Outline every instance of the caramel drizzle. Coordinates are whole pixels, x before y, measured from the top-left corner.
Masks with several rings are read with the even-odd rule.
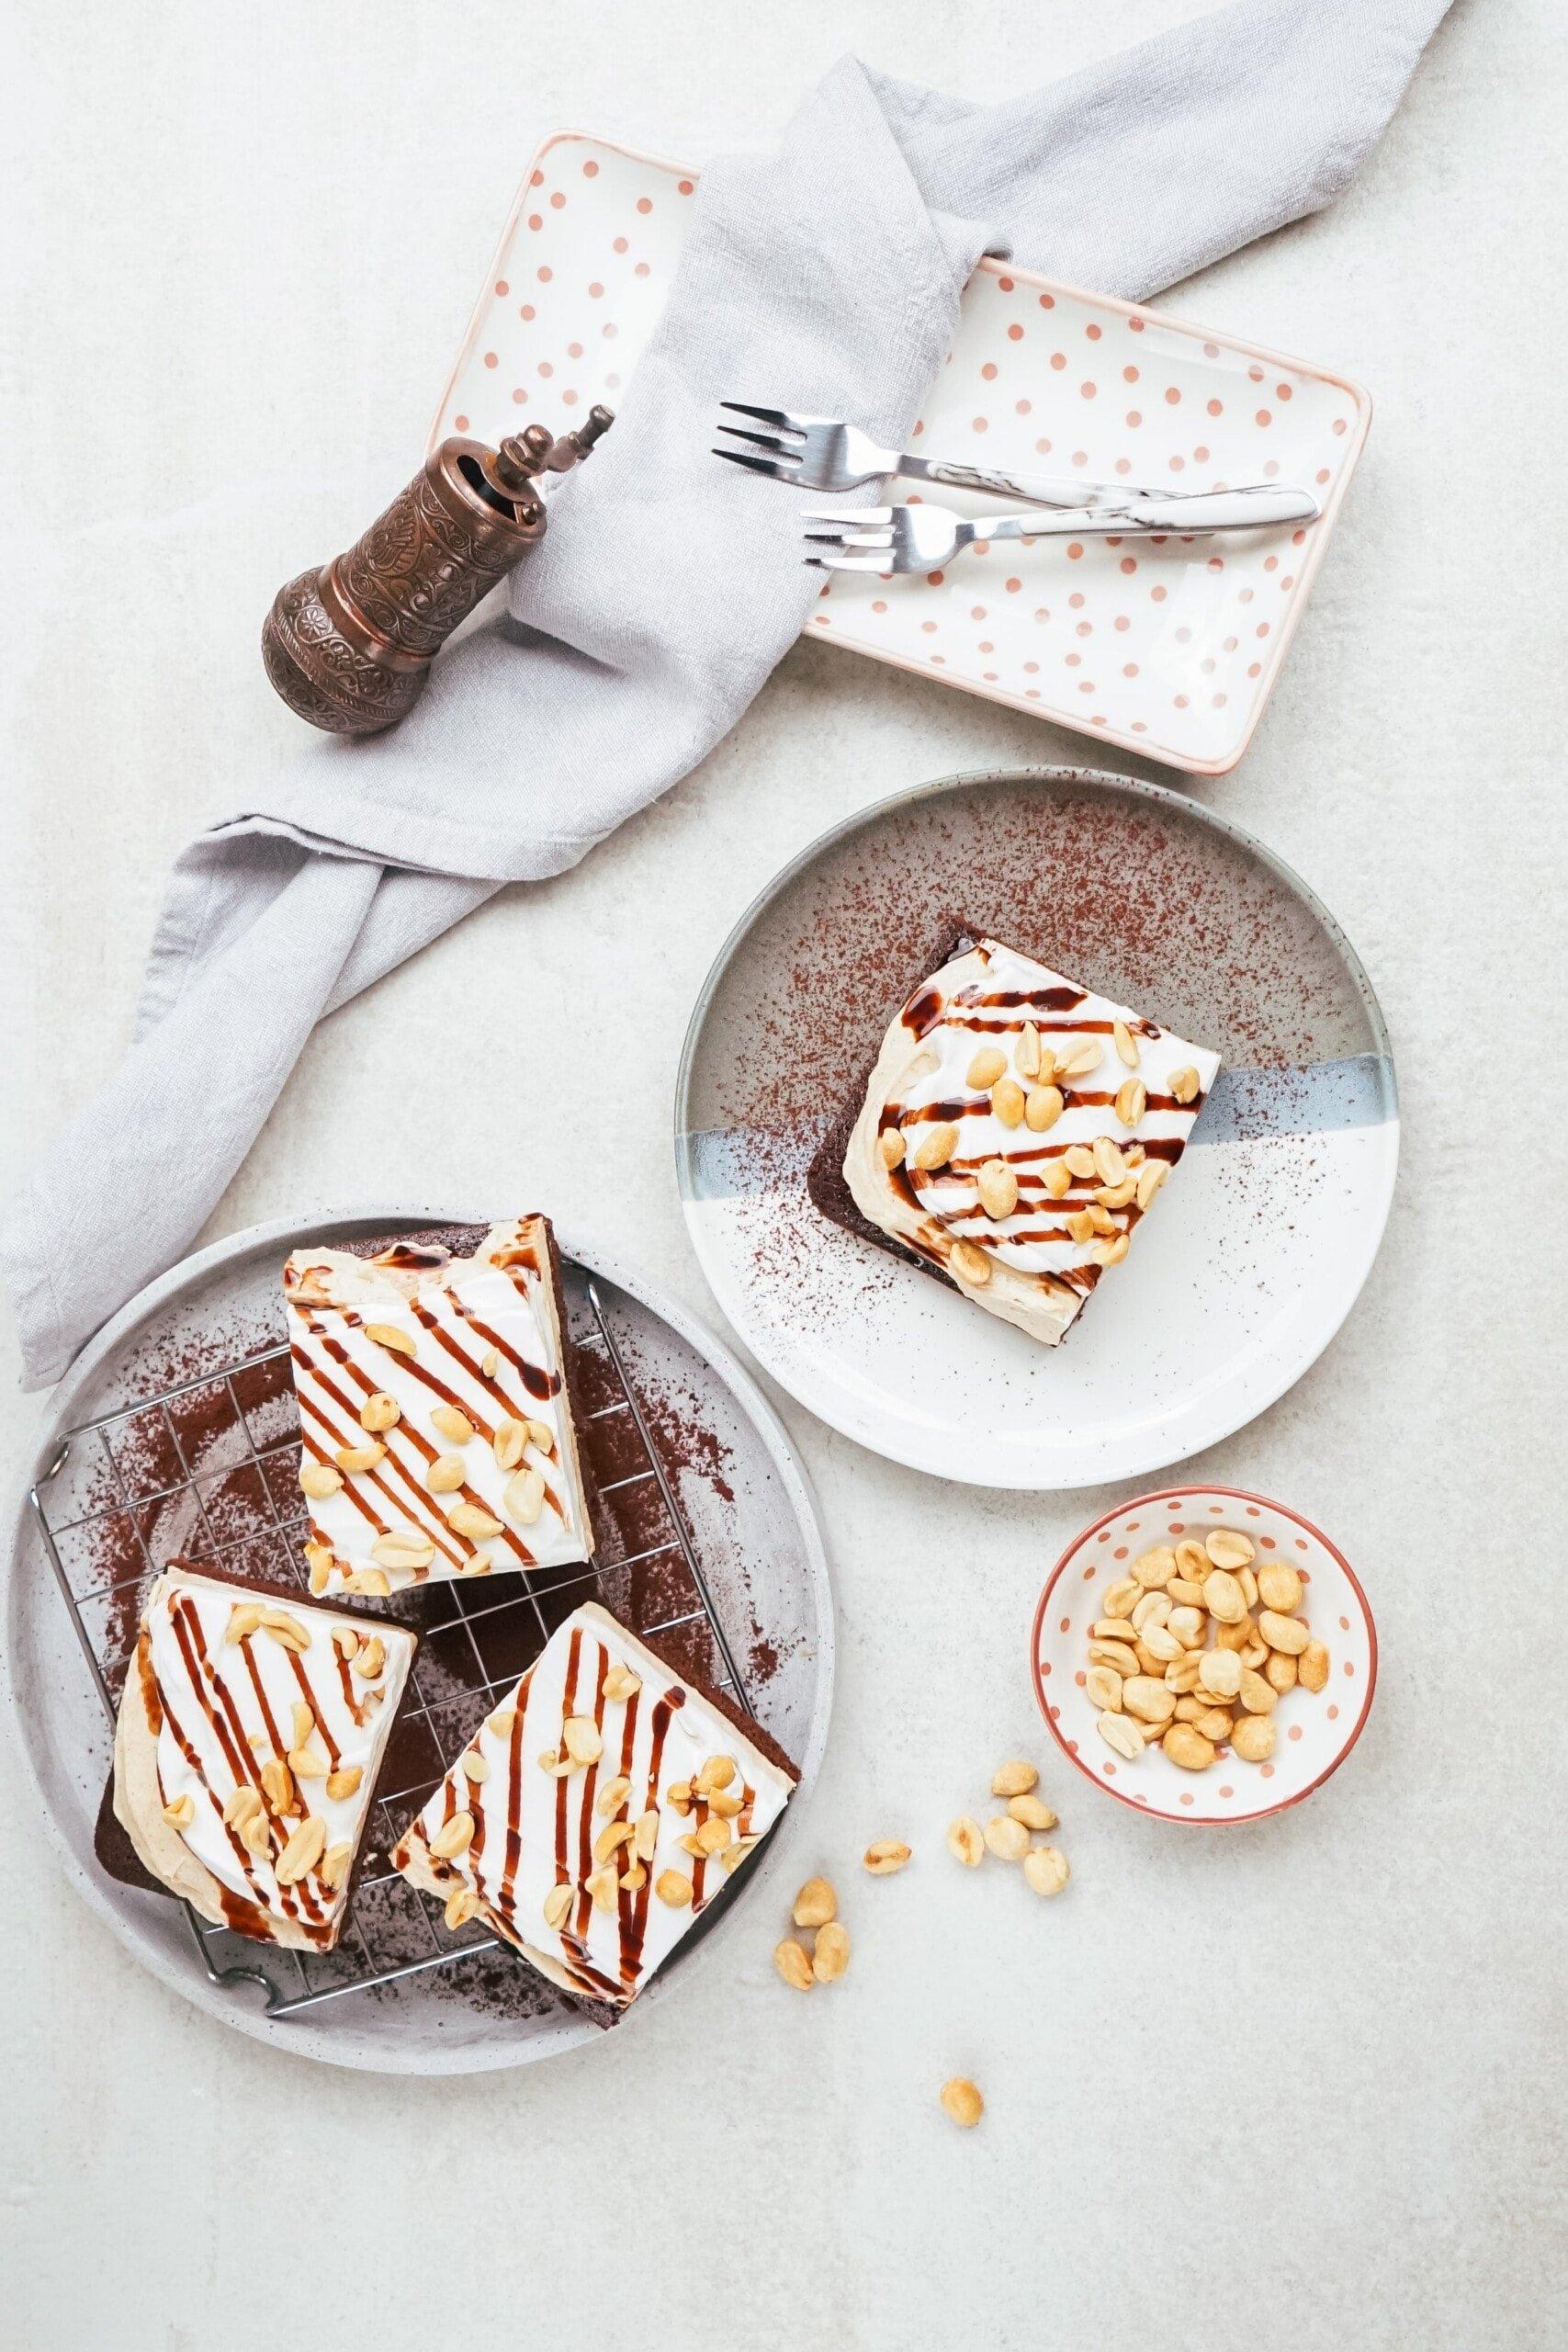
[[[412,1303],[414,1316],[437,1341],[502,1408],[501,1419],[512,1419],[511,1401],[483,1373],[481,1363],[471,1358],[441,1319],[418,1298]],[[554,1379],[528,1365],[514,1351],[508,1350],[530,1395],[539,1401],[547,1401],[559,1386],[558,1377]],[[472,1419],[472,1413],[457,1392],[446,1387],[433,1374],[421,1374],[431,1385],[441,1388],[444,1396]],[[544,1479],[546,1501],[565,1525],[567,1510],[547,1476]],[[483,1329],[455,1295],[447,1293],[446,1298],[479,1332]],[[492,1445],[495,1430],[480,1420],[476,1424],[478,1434]],[[411,1368],[418,1372],[417,1363],[411,1363]]]
[[[653,1894],[653,1871],[651,1858],[646,1881],[637,1891],[630,1921],[622,1926],[621,1972],[624,1982],[634,1986],[640,1974],[650,1905]],[[654,1703],[650,1715],[650,1746],[646,1809],[660,1810],[659,1785],[667,1733],[674,1715],[685,1702],[685,1690],[677,1684]]]
[[[617,1979],[604,1973],[589,1956],[588,1939],[594,1906],[584,1888],[593,1864],[594,1802],[604,1758],[577,1774],[557,1778],[553,1800],[554,1883],[574,1888],[574,1908],[558,1933],[560,1962],[580,1994],[625,2006],[638,1989],[653,1893],[651,1860],[640,1888],[616,1890]],[[440,1828],[464,1809],[473,1812],[476,1830],[464,1855],[452,1861],[433,1860],[438,1881],[469,1879],[493,1925],[512,1941],[525,1945],[534,1940],[517,1922],[516,1881],[524,1852],[522,1824],[525,1754],[538,1730],[526,1723],[526,1699],[536,1668],[530,1668],[507,1702],[514,1717],[508,1745],[506,1816],[499,1877],[487,1888],[482,1865],[491,1849],[486,1815],[490,1781],[472,1790],[456,1765],[440,1791]],[[560,1706],[558,1750],[568,1716],[581,1714],[592,1679],[593,1720],[603,1735],[607,1705],[603,1685],[613,1654],[596,1640],[585,1647],[581,1627],[570,1636]],[[682,1686],[673,1685],[653,1703],[649,1717],[649,1752],[642,1811],[660,1810],[659,1787],[669,1726],[688,1698]],[[633,1778],[640,1692],[626,1701],[620,1739],[618,1777]],[[749,1835],[757,1792],[743,1780],[741,1810],[736,1821],[736,1838]],[[704,1858],[693,1858],[694,1917],[704,1902]],[[613,1819],[633,1819],[630,1788]],[[421,1822],[427,1855],[432,1832]]]
[[[379,1437],[388,1450],[383,1463],[345,1481],[344,1490],[378,1534],[389,1531],[360,1489],[368,1482],[392,1510],[406,1517],[410,1506],[388,1485],[387,1472],[394,1473],[408,1488],[415,1519],[450,1566],[457,1566],[463,1555],[453,1547],[446,1523],[400,1454],[399,1444],[411,1446],[429,1466],[437,1452],[405,1418]],[[345,1431],[338,1436],[325,1412],[297,1377],[301,1404],[325,1430],[331,1447],[365,1442],[355,1406],[310,1352],[295,1348],[294,1358],[344,1415]],[[461,1345],[439,1315],[418,1296],[409,1302],[412,1316],[497,1408],[497,1419],[512,1418],[512,1401]],[[400,1369],[470,1419],[479,1439],[493,1445],[495,1429],[457,1391],[413,1357],[400,1359]],[[336,1361],[367,1397],[377,1385],[342,1341],[329,1335],[319,1313],[308,1313],[296,1302],[296,1310],[322,1351]],[[540,1470],[545,1505],[565,1529],[570,1521],[568,1501],[553,1482],[548,1470],[565,1471],[554,1450],[534,1446],[550,1467]],[[560,1388],[559,1378],[535,1372],[508,1342],[494,1341],[516,1366],[529,1393],[545,1401]],[[523,1536],[502,1520],[501,1539],[521,1566],[536,1566],[536,1555]],[[466,1483],[450,1496],[453,1502],[464,1500],[497,1518],[502,1516]],[[479,1332],[489,1335],[454,1292],[438,1294]],[[364,1317],[355,1309],[330,1309],[354,1329],[362,1327]],[[321,1461],[330,1457],[307,1433],[306,1445]],[[428,1567],[412,1572],[416,1583],[428,1577]]]
[[[970,989],[948,1000],[930,983],[907,1002],[901,1021],[922,1043],[938,1025],[1000,1038],[1014,1034],[1030,1022],[1043,1034],[1111,1035],[1119,1021],[1133,1034],[1152,1041],[1165,1035],[1159,1025],[1144,1016],[1077,1017],[1071,1009],[1088,1001],[1088,992],[1066,985],[979,993]],[[922,1224],[917,1234],[898,1237],[906,1245],[944,1269],[954,1237],[976,1239],[1007,1265],[1000,1248],[1012,1245],[1080,1247],[1064,1224],[1048,1222],[1000,1233],[977,1203],[933,1212],[920,1199],[906,1162],[886,1171],[890,1184]],[[884,1104],[877,1129],[959,1123],[990,1114],[989,1091],[916,1105]],[[1144,1114],[1173,1113],[1187,1123],[1180,1136],[1148,1138],[1133,1130],[1127,1140],[1142,1142],[1145,1158],[1179,1161],[1205,1096],[1202,1091],[1187,1104],[1168,1094],[1147,1092]],[[1056,1269],[1009,1269],[1048,1292],[1057,1284],[1088,1294],[1105,1269],[1093,1260]],[[1039,1182],[1021,1172],[1027,1165],[1064,1156],[1074,1143],[997,1150],[1018,1178],[1021,1192]],[[1111,1107],[1117,1092],[1066,1085],[1057,1080],[1066,1110]],[[1063,1217],[1089,1204],[1099,1180],[1079,1180],[1057,1199]],[[982,1159],[954,1156],[942,1170],[929,1173],[928,1190],[940,1190],[943,1179],[978,1170]],[[1130,1237],[1145,1213],[1134,1199],[1109,1216]],[[987,1019],[993,1011],[1010,1017]]]
[[[585,1940],[593,1905],[583,1883],[592,1869],[592,1805],[598,1768],[589,1765],[584,1773],[578,1838],[579,1859],[577,1900],[569,1922],[558,1931],[565,1965],[584,1992],[597,1992],[619,2004],[624,1997],[618,1984],[602,1974],[589,1959]],[[558,1779],[556,1792],[556,1867],[558,1883],[570,1880],[568,1804],[569,1775]],[[581,1712],[575,1701],[582,1643],[581,1627],[574,1627],[570,1635],[562,1700],[562,1737],[566,1717]],[[604,1704],[601,1668],[594,1675],[594,1722],[602,1727]],[[608,1660],[596,1644],[595,1651]]]
[[[524,1677],[513,1701],[514,1717],[510,1736],[508,1758],[508,1806],[501,1883],[496,1899],[497,1907],[507,1920],[515,1921],[515,1882],[522,1857],[521,1820],[523,1758],[525,1707],[525,1696],[529,1678]]]
[[[197,1702],[210,1727],[236,1785],[254,1788],[276,1834],[286,1841],[289,1831],[267,1801],[232,1693],[215,1669],[202,1634],[198,1611],[189,1595],[175,1594],[169,1602],[169,1617]],[[309,1933],[324,1934],[321,1908],[305,1879],[291,1889],[276,1883],[276,1907]],[[248,1635],[238,1645],[275,1753],[286,1756],[288,1743],[283,1742],[261,1685]],[[273,1907],[252,1867],[252,1859],[227,1824],[222,1826],[246,1881],[269,1909]],[[221,1809],[193,1751],[186,1758],[200,1777],[221,1818]]]
[[[400,1421],[393,1430],[381,1433],[379,1441],[388,1447],[384,1460],[368,1472],[345,1477],[341,1490],[378,1535],[387,1533],[395,1521],[379,1517],[364,1488],[372,1487],[400,1522],[411,1518],[434,1544],[437,1553],[456,1569],[463,1557],[428,1493],[390,1440],[395,1436],[423,1458],[427,1467],[436,1457],[436,1449],[406,1421]],[[319,1461],[329,1461],[340,1445],[365,1443],[367,1434],[358,1421],[356,1408],[315,1356],[296,1349],[294,1360],[309,1373],[313,1387],[296,1378],[301,1414],[321,1423],[329,1442],[323,1448],[302,1427],[302,1442]],[[315,1317],[307,1317],[307,1327],[324,1354],[339,1363],[367,1396],[378,1392],[368,1373],[355,1362],[344,1343],[331,1335]],[[330,1397],[344,1416],[344,1430],[335,1430],[316,1392]],[[412,1571],[414,1582],[423,1581],[429,1573],[427,1568]],[[407,1491],[405,1497],[389,1482],[394,1476]]]
[[[437,1449],[413,1425],[404,1413],[404,1418],[381,1433],[381,1444],[386,1447],[386,1463],[379,1463],[368,1473],[355,1473],[353,1479],[344,1479],[344,1489],[380,1533],[386,1533],[386,1528],[369,1510],[369,1505],[354,1488],[366,1476],[392,1504],[392,1508],[400,1508],[400,1501],[383,1478],[383,1467],[392,1467],[413,1499],[413,1517],[445,1559],[457,1567],[464,1556],[451,1544],[451,1535],[440,1510],[397,1451],[400,1443],[410,1445],[428,1468],[437,1455]],[[368,1398],[376,1396],[376,1385],[365,1367],[355,1362],[342,1340],[330,1338],[320,1322],[312,1322],[312,1329],[322,1342],[322,1348],[354,1375]],[[353,1435],[348,1436],[348,1444],[363,1444],[366,1430],[360,1428],[360,1417],[340,1390],[323,1374],[320,1374],[320,1382],[353,1421]],[[463,1407],[456,1392],[427,1372],[422,1374],[413,1357],[399,1357],[405,1369],[423,1378],[428,1387],[437,1387],[444,1401],[463,1412]],[[534,1566],[534,1556],[525,1544],[504,1525],[501,1530],[525,1568]],[[451,1490],[451,1503],[471,1503],[479,1510],[487,1510],[487,1506],[467,1483]],[[417,1568],[412,1578],[421,1584],[431,1571]],[[413,1310],[423,1323],[418,1301],[413,1301]],[[360,1317],[353,1314],[353,1323],[360,1322]]]

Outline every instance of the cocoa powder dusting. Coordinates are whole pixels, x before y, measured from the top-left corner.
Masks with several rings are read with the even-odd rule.
[[[1264,860],[1179,803],[1151,802],[1084,781],[980,781],[873,818],[825,850],[764,910],[718,986],[709,1022],[716,1045],[704,1058],[694,1101],[705,1188],[725,1198],[758,1292],[790,1294],[778,1313],[794,1331],[903,1283],[902,1266],[828,1222],[807,1195],[806,1171],[830,1122],[854,1102],[887,1027],[944,941],[962,932],[997,937],[1083,984],[1220,1051],[1228,1070],[1258,1071],[1243,1115],[1269,1132],[1271,1072],[1287,1091],[1293,1069],[1366,1050],[1366,1011],[1334,936]],[[1223,1154],[1224,1180],[1237,1223],[1268,1220],[1267,1179],[1243,1152]]]

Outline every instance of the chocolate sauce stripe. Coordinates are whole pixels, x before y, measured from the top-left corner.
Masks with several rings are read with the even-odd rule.
[[[990,1094],[985,1093],[944,1097],[928,1103],[911,1104],[894,1102],[885,1106],[881,1125],[897,1124],[907,1127],[929,1123],[957,1124],[967,1118],[994,1115]],[[1064,1090],[1064,1109],[1058,1118],[1069,1116],[1075,1110],[1113,1108],[1117,1096],[1115,1091],[1084,1090],[1071,1085]],[[1148,1093],[1144,1115],[1172,1114],[1189,1121],[1195,1117],[1201,1102],[1183,1105],[1171,1096]],[[1127,1129],[1123,1143],[1145,1139],[1136,1128]],[[1089,1142],[1089,1136],[1066,1138],[1058,1148],[1066,1148],[1069,1143]],[[1008,1131],[1029,1133],[1025,1128]]]
[[[416,1485],[392,1446],[389,1445],[387,1458],[405,1479],[423,1510],[434,1514],[434,1521],[426,1518],[421,1531],[431,1535],[442,1555],[456,1567],[463,1555],[448,1542],[446,1520]],[[415,1356],[399,1356],[400,1369],[458,1410],[466,1410],[463,1399],[450,1385],[420,1363]],[[365,1385],[367,1394],[375,1393],[374,1384],[351,1357],[341,1340],[333,1339],[313,1321],[310,1328],[320,1336],[325,1351],[337,1359]],[[502,1521],[501,1537],[524,1568],[536,1565],[536,1556],[520,1536]],[[401,1421],[394,1425],[429,1464],[436,1459],[436,1450],[412,1427]],[[417,1298],[411,1302],[412,1311],[434,1337],[443,1338],[438,1322]],[[453,1494],[453,1502],[467,1501],[478,1509],[489,1510],[480,1498],[466,1484]],[[315,1373],[320,1384],[347,1410],[353,1409],[318,1366]],[[367,1517],[373,1517],[351,1481],[345,1481],[344,1490]],[[468,1366],[477,1381],[488,1390],[489,1386],[476,1364]],[[378,1469],[367,1474],[384,1492]],[[451,1350],[468,1366],[468,1361],[459,1349]],[[424,1572],[414,1571],[414,1581],[423,1581]],[[383,1442],[391,1434],[383,1432]],[[378,1532],[386,1532],[378,1521]],[[356,1413],[353,1418],[358,1428]]]
[[[398,1452],[395,1437],[412,1445],[428,1465],[437,1458],[435,1449],[400,1420],[392,1430],[378,1433],[378,1441],[387,1447],[383,1461],[370,1470],[345,1476],[341,1491],[380,1535],[411,1519],[451,1566],[457,1568],[464,1555],[455,1544],[441,1510]],[[319,1365],[310,1363],[315,1385],[353,1416],[353,1435],[340,1438],[311,1390],[297,1384],[300,1410],[321,1422],[333,1446],[325,1452],[306,1436],[304,1442],[319,1460],[331,1462],[339,1443],[361,1443],[367,1438],[353,1408]],[[394,1521],[383,1521],[371,1507],[363,1489],[367,1480],[396,1515]],[[468,1499],[485,1508],[466,1486],[454,1499]],[[407,1489],[406,1498],[387,1482],[393,1473]],[[429,1573],[426,1569],[412,1571],[414,1582],[423,1581]],[[533,1565],[532,1555],[523,1549],[522,1565]],[[332,1349],[342,1344],[325,1340],[324,1344]]]
[[[592,1869],[592,1793],[597,1768],[591,1766],[585,1770],[578,1841],[579,1848],[578,1896],[573,1924],[558,1931],[569,1968],[581,1979],[582,1990],[595,1989],[619,2004],[623,1996],[619,1984],[604,1976],[589,1958],[586,1939],[593,1906],[584,1883]],[[566,1718],[581,1711],[576,1700],[582,1641],[581,1627],[574,1627],[570,1643],[562,1701],[562,1739],[557,1746],[564,1745],[564,1724]],[[568,1876],[565,1793],[575,1775],[564,1775],[557,1781],[557,1878]],[[602,1671],[595,1674],[594,1721],[603,1724]]]
[[[661,1812],[659,1785],[669,1727],[678,1711],[684,1703],[684,1691],[675,1685],[655,1703],[650,1715],[650,1747],[649,1771],[648,1807]],[[627,1963],[635,1973],[640,1971],[653,1891],[654,1874],[650,1861],[648,1880],[637,1892],[637,1904],[627,1950]]]
[[[498,1422],[524,1418],[513,1411],[514,1401],[483,1372],[481,1363],[471,1358],[441,1316],[419,1298],[412,1302],[413,1312],[431,1335],[463,1369],[498,1409],[494,1425],[477,1418],[467,1399],[448,1391],[452,1403],[474,1424],[477,1435],[492,1449]],[[545,1490],[545,1500],[564,1529],[569,1523],[569,1509],[549,1473],[560,1466],[544,1449],[535,1445],[534,1452],[543,1454],[547,1468],[532,1463],[528,1466],[537,1469]],[[536,1375],[543,1388],[536,1389],[531,1369],[521,1357],[513,1356],[531,1396],[545,1402],[553,1392],[547,1374]],[[444,1304],[482,1330],[454,1293],[443,1290],[439,1295]],[[533,1554],[517,1539],[512,1539],[525,1566],[536,1564]],[[466,1486],[463,1496],[487,1509],[480,1498],[469,1496]]]
[[[507,1797],[507,1823],[501,1879],[494,1905],[500,1916],[515,1926],[515,1881],[522,1855],[523,1742],[525,1709],[521,1689],[514,1702],[514,1717],[509,1738]]]
[[[285,1738],[276,1723],[261,1681],[254,1644],[254,1635],[246,1635],[238,1645],[275,1754],[286,1759],[293,1740]],[[259,1786],[259,1771],[243,1732],[237,1705],[209,1665],[214,1690],[231,1712],[236,1736],[243,1746],[247,1766],[245,1776],[236,1771],[236,1779],[255,1773],[254,1784]],[[277,1898],[284,1910],[288,1911],[291,1894],[297,1897],[303,1914],[313,1917],[318,1905],[304,1878],[288,1890],[277,1882]],[[263,1789],[263,1800],[275,1830],[283,1843],[290,1834],[287,1816],[277,1814],[268,1803]]]
[[[456,1311],[488,1347],[495,1347],[498,1354],[513,1364],[529,1395],[540,1402],[548,1402],[560,1387],[559,1376],[530,1364],[501,1332],[480,1319],[467,1303],[453,1295],[451,1303]],[[533,1306],[525,1283],[518,1283],[514,1274],[511,1277],[532,1314]],[[488,1390],[491,1385],[481,1373],[479,1376]],[[504,1392],[497,1390],[493,1393],[504,1401]]]
[[[155,1740],[161,1729],[163,1717],[163,1700],[152,1662],[152,1646],[150,1635],[144,1621],[138,1633],[135,1656],[143,1704],[151,1734]]]
[[[1032,1025],[1041,1035],[1113,1035],[1116,1021],[1111,1018],[1054,1018],[1026,1011],[1018,1017],[992,1020],[984,1017],[981,1009],[951,1004],[942,1016],[920,1033],[922,1041],[942,1029],[961,1029],[968,1033],[998,1037],[1020,1035],[1024,1025]],[[1153,1043],[1165,1034],[1149,1022],[1134,1019],[1122,1023],[1133,1034]]]
[[[481,1363],[469,1356],[446,1325],[437,1311],[421,1296],[411,1301],[411,1310],[415,1318],[443,1350],[457,1363],[485,1397],[499,1408],[496,1419],[512,1418],[505,1395],[483,1371]],[[464,1413],[488,1445],[493,1445],[496,1423],[478,1417],[473,1404],[420,1364],[417,1358],[405,1359],[409,1369],[440,1393],[443,1399]],[[450,1302],[450,1294],[441,1295]]]
[[[262,1894],[262,1887],[252,1868],[252,1860],[234,1830],[223,1818],[223,1812],[198,1753],[183,1729],[173,1709],[165,1701],[161,1701],[164,1717],[186,1763],[200,1783],[203,1793],[212,1807],[220,1826],[227,1838],[243,1876],[254,1894]],[[160,1800],[167,1799],[160,1770],[157,1775]]]
[[[385,1446],[384,1461],[369,1472],[353,1474],[355,1478],[367,1478],[401,1516],[407,1516],[407,1502],[388,1485],[382,1472],[385,1464],[405,1483],[419,1508],[431,1508],[428,1497],[389,1441],[393,1432],[368,1433],[359,1421],[351,1400],[345,1397],[319,1363],[307,1355],[303,1360],[310,1380],[310,1387],[297,1380],[297,1395],[303,1422],[306,1416],[320,1423],[328,1440],[324,1449],[302,1430],[302,1442],[318,1460],[335,1465],[335,1453],[346,1447],[375,1442]],[[344,1492],[382,1533],[388,1525],[376,1518],[358,1489],[345,1476]],[[319,1399],[324,1393],[348,1417],[346,1429],[335,1428]],[[434,1451],[411,1430],[402,1433],[428,1463],[435,1458]]]
[[[625,1708],[619,1764],[616,1776],[628,1781],[626,1793],[610,1819],[631,1821],[631,1782],[640,1690],[630,1696]],[[635,1988],[636,1971],[628,1960],[628,1931],[639,1889],[626,1889],[616,1884],[616,1920],[620,1952],[619,1968],[622,1984]],[[625,1842],[615,1849],[617,1883],[632,1849]],[[645,1865],[645,1888],[649,1874]]]
[[[199,1616],[194,1605],[176,1594],[170,1601],[169,1615],[197,1703],[209,1721],[236,1784],[255,1787],[276,1832],[286,1838],[282,1819],[268,1803],[233,1697],[214,1668],[200,1631]],[[276,1905],[288,1916],[310,1924],[318,1908],[303,1880],[294,1891],[275,1881]],[[239,1644],[275,1754],[285,1754],[251,1652],[249,1636]],[[209,1702],[203,1689],[204,1673],[223,1720]]]
[[[421,1314],[435,1339],[459,1362],[499,1408],[496,1423],[531,1418],[514,1409],[517,1401],[489,1378],[459,1345],[446,1325],[435,1317]],[[538,1471],[545,1491],[545,1501],[565,1529],[570,1517],[564,1495],[564,1463],[536,1442],[530,1441],[533,1453],[543,1457],[543,1467],[536,1461],[526,1465]],[[537,1375],[545,1387],[537,1396],[529,1377],[532,1369],[509,1348],[505,1351],[517,1365],[535,1401],[548,1401],[549,1383],[546,1374]],[[483,1335],[487,1331],[452,1293],[443,1293],[444,1301]],[[477,1420],[476,1432],[493,1448],[495,1429]],[[467,1404],[459,1398],[457,1405],[472,1421],[475,1418]],[[563,1487],[558,1490],[551,1477],[557,1470],[562,1474]],[[525,1565],[536,1565],[533,1555],[528,1553]],[[505,1345],[491,1340],[491,1344]]]
[[[381,1435],[388,1447],[387,1458],[407,1482],[426,1517],[422,1530],[433,1537],[441,1555],[456,1566],[463,1556],[445,1539],[448,1532],[444,1513],[415,1483],[406,1465],[400,1461],[392,1440],[396,1431],[423,1457],[427,1466],[437,1458],[437,1449],[403,1419]],[[425,1329],[469,1371],[477,1384],[488,1394],[491,1391],[480,1370],[447,1336],[439,1319],[418,1297],[410,1302],[412,1313]],[[400,1357],[400,1368],[472,1421],[467,1400],[412,1357]],[[520,1536],[502,1520],[501,1537],[524,1568],[536,1565],[536,1556]],[[452,1494],[452,1506],[461,1501],[498,1517],[467,1481]],[[353,1363],[341,1345],[322,1333],[323,1345],[348,1365]],[[493,1444],[493,1430],[481,1421],[476,1424],[476,1434]],[[379,1467],[368,1476],[380,1487]],[[337,1395],[322,1375],[321,1385]]]
[[[302,1666],[299,1653],[290,1647],[286,1653],[304,1700],[310,1706],[332,1770],[336,1770],[341,1763],[341,1752],[318,1705],[317,1696]],[[355,1719],[356,1724],[361,1720],[355,1709]]]

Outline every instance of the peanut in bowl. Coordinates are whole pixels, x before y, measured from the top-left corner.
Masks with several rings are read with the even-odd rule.
[[[1072,1763],[1114,1798],[1158,1819],[1211,1824],[1258,1820],[1302,1801],[1336,1771],[1360,1735],[1376,1689],[1378,1639],[1365,1592],[1341,1553],[1302,1515],[1258,1495],[1221,1487],[1183,1487],[1141,1496],[1103,1515],[1074,1539],[1048,1578],[1034,1615],[1031,1657],[1036,1694],[1049,1731]]]

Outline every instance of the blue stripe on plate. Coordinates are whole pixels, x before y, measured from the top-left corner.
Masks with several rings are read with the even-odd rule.
[[[1368,1054],[1302,1067],[1222,1068],[1190,1139],[1193,1146],[1328,1132],[1383,1124],[1397,1117],[1397,1095],[1392,1061],[1386,1056]]]
[[[1301,1136],[1386,1124],[1398,1116],[1393,1064],[1387,1057],[1369,1054],[1303,1067],[1223,1069],[1190,1136],[1191,1147]],[[719,1199],[770,1190],[804,1173],[829,1123],[826,1116],[809,1131],[784,1138],[770,1136],[760,1151],[756,1136],[745,1129],[709,1130],[685,1135],[693,1193],[697,1199]]]

